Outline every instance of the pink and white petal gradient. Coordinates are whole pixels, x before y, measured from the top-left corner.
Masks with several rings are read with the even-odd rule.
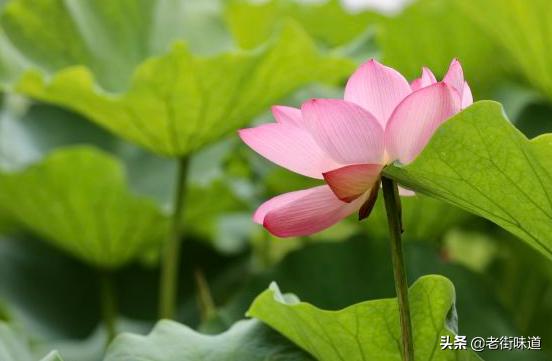
[[[445,76],[443,82],[447,84],[457,91],[461,96],[463,93],[463,89],[465,81],[464,80],[463,70],[460,63],[457,59],[453,59]]]
[[[335,224],[358,210],[364,201],[364,196],[350,203],[343,202],[336,198],[332,190],[328,186],[324,185],[304,190],[293,192],[272,199],[262,205],[262,212],[258,211],[255,215],[256,221],[264,214],[262,225],[274,235],[281,237],[304,236],[319,232]]]
[[[299,128],[292,126],[280,124],[265,124],[255,128],[240,130],[239,135],[245,143],[258,153],[272,162],[299,174],[318,179],[322,179],[325,172],[339,166],[339,164],[334,161],[323,152],[317,144],[307,132]]]
[[[273,106],[271,110],[274,117],[279,124],[290,125],[298,127],[302,129],[304,125],[302,120],[301,109],[285,106]]]
[[[312,99],[305,102],[300,109],[282,106],[276,106],[271,109],[277,122],[239,131],[241,139],[258,153],[273,162],[292,171],[310,177],[324,180],[326,185],[284,194],[273,198],[261,205],[254,214],[254,222],[261,224],[273,234],[280,237],[306,236],[323,230],[355,212],[361,214],[372,205],[383,167],[396,161],[407,164],[413,161],[427,144],[438,127],[452,116],[473,103],[470,87],[465,80],[460,62],[454,58],[442,82],[438,82],[430,69],[423,67],[421,76],[410,84],[400,73],[373,60],[367,62],[360,66],[347,83],[343,100],[337,99]],[[400,196],[413,196],[413,191],[399,187]]]
[[[358,105],[346,101],[335,99],[311,99],[303,104],[301,110],[306,126],[317,143],[333,159],[340,164],[365,163],[379,163],[383,160],[384,146],[384,133],[383,129],[373,115]]]
[[[462,109],[464,109],[471,105],[473,102],[473,98],[471,90],[467,82],[464,83],[461,104]]]
[[[430,69],[426,67],[423,67],[421,77],[416,79],[411,83],[411,87],[412,91],[415,91],[420,89],[431,85],[437,82],[437,81],[434,75]]]
[[[388,158],[392,160],[398,160],[404,164],[410,163],[423,149],[437,128],[446,120],[460,110],[460,100],[457,92],[445,83],[440,82],[428,87],[416,91],[402,101],[392,115],[385,132],[385,141]]]
[[[375,60],[370,60],[359,67],[353,75],[349,79],[346,85],[344,99],[359,105],[375,116],[383,127],[385,127],[387,120],[399,102],[411,92],[410,86],[406,79],[397,71],[381,64]]]

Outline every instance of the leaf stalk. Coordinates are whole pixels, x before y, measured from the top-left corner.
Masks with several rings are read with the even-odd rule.
[[[113,274],[108,271],[100,271],[99,275],[100,291],[101,312],[104,325],[107,335],[107,346],[116,337],[117,333],[116,323],[117,313],[117,302],[115,290],[113,282]]]
[[[178,159],[178,165],[173,205],[173,211],[169,228],[167,235],[167,240],[163,252],[161,260],[160,297],[159,306],[159,318],[173,319],[175,315],[175,311],[178,292],[178,277],[180,265],[180,252],[182,239],[182,222],[186,192],[186,184],[188,172],[189,159],[186,157]]]
[[[401,351],[403,361],[414,361],[414,352],[410,311],[410,307],[408,299],[408,285],[401,236],[403,231],[401,205],[396,182],[393,180],[384,176],[382,179],[382,185],[386,211],[388,221],[393,269],[399,311],[402,347]]]

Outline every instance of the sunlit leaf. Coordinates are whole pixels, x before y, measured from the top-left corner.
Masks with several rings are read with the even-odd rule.
[[[282,337],[255,320],[240,321],[227,331],[218,335],[208,335],[200,334],[186,326],[170,321],[160,321],[149,335],[145,336],[126,334],[119,336],[112,344],[108,350],[105,361],[147,360],[164,361],[228,361],[232,360],[249,361],[279,360],[284,361],[311,361],[311,358]]]
[[[383,361],[392,360],[401,361],[399,315],[396,299],[387,299],[362,302],[338,311],[327,311],[319,309],[309,303],[301,302],[294,295],[282,295],[275,283],[270,288],[259,296],[248,311],[248,315],[258,318],[299,345],[321,361],[375,359]],[[479,360],[477,356],[468,351],[441,350],[439,340],[442,335],[452,335],[455,330],[455,292],[452,283],[446,278],[439,276],[424,276],[414,283],[409,291],[414,337],[414,346],[417,360]]]
[[[424,151],[413,163],[406,166],[399,165],[386,168],[384,173],[417,191],[445,201],[490,220],[521,238],[549,258],[552,258],[552,152],[552,135],[544,135],[530,141],[507,120],[499,103],[488,101],[480,101],[445,123],[436,133]]]
[[[31,0],[18,0],[9,2],[2,11],[0,22],[3,30],[0,34],[0,80],[9,80],[18,74],[16,70],[21,70],[23,65],[35,66],[51,74],[71,65],[82,65],[90,69],[101,87],[111,91],[125,89],[135,67],[149,57],[164,53],[170,43],[176,39],[184,39],[194,52],[209,53],[229,47],[230,39],[225,34],[222,18],[216,15],[220,12],[220,2],[216,0],[207,0],[199,2],[182,0],[140,1],[128,0],[118,1],[102,0],[90,2],[66,2],[62,0],[47,0],[38,2]]]
[[[505,61],[504,57],[500,57],[494,42],[468,18],[464,16],[459,16],[460,11],[453,1],[427,0],[420,0],[413,3],[403,11],[400,15],[384,20],[379,28],[377,40],[382,52],[382,61],[386,64],[395,68],[404,74],[407,78],[412,79],[420,76],[422,66],[427,66],[439,76],[444,75],[452,58],[459,58],[462,63],[466,78],[475,91],[475,95],[487,90],[497,81]]]
[[[288,24],[273,38],[260,48],[249,51],[229,50],[212,55],[198,54],[196,50],[178,30],[166,30],[187,22],[177,16],[192,2],[175,0],[137,2],[133,1],[114,2],[107,0],[90,3],[66,3],[60,0],[37,1],[17,0],[7,5],[0,19],[0,23],[13,47],[32,63],[23,74],[21,79],[12,83],[18,91],[37,99],[59,105],[76,111],[120,136],[164,156],[183,156],[242,126],[279,99],[302,86],[314,82],[334,82],[344,79],[355,67],[350,61],[321,54],[309,36],[298,25]],[[157,32],[163,32],[164,39],[157,41]],[[174,11],[171,6],[172,2],[178,5]],[[154,29],[149,30],[150,21]]]
[[[505,50],[510,58],[514,59],[518,69],[531,84],[539,89],[550,98],[552,98],[552,36],[552,23],[549,18],[552,11],[552,2],[545,0],[491,0],[487,1],[471,0],[466,1],[459,0],[455,1],[465,14],[482,26],[474,31],[491,35]],[[495,55],[486,59],[494,59],[488,63],[494,64],[497,59]]]
[[[165,231],[166,220],[155,205],[148,200],[134,196],[127,190],[122,167],[113,158],[102,152],[88,147],[76,147],[62,149],[54,152],[43,161],[19,172],[0,174],[0,202],[19,222],[62,249],[91,264],[101,267],[110,268],[119,266],[138,257],[158,244]]]
[[[230,29],[240,46],[247,48],[253,48],[261,44],[268,39],[280,23],[286,19],[293,19],[299,22],[309,34],[329,47],[333,47],[349,43],[364,32],[383,17],[375,12],[365,11],[353,14],[344,9],[339,0],[331,0],[320,3],[308,4],[293,0],[273,0],[261,3],[248,0],[234,0],[227,6],[225,17]]]

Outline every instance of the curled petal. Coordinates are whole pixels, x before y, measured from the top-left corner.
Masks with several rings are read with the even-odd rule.
[[[356,71],[349,79],[346,86],[344,97],[345,100],[358,104],[375,116],[384,128],[391,114],[395,108],[407,95],[411,93],[411,89],[406,79],[397,71],[389,67],[385,66],[374,60],[370,60],[359,67]]]
[[[411,87],[412,91],[415,91],[420,89],[431,85],[437,82],[437,81],[434,75],[429,68],[425,67],[422,68],[422,73],[421,77],[416,79],[411,83]]]
[[[261,206],[255,216],[257,220],[263,219],[263,225],[269,232],[276,236],[281,237],[304,236],[313,234],[323,230],[329,227],[358,210],[362,204],[365,197],[361,197],[350,203],[343,202],[339,200],[328,186],[324,185],[304,190],[293,192],[279,196],[268,201]]]
[[[350,202],[356,199],[372,188],[375,183],[379,182],[380,173],[383,165],[377,164],[354,164],[337,169],[324,173],[324,179],[337,197],[341,200],[346,202]]]
[[[266,124],[253,128],[243,129],[239,131],[239,135],[244,142],[255,151],[269,160],[294,172],[313,178],[322,179],[323,177],[322,173],[340,166],[340,165],[331,159],[318,145],[306,130],[297,127],[293,125],[273,123],[271,124]]]
[[[422,151],[437,128],[446,120],[460,110],[460,100],[457,92],[445,83],[441,82],[428,87],[418,90],[405,99],[397,108],[393,114],[387,126],[385,136],[386,149],[388,157],[392,160],[398,159],[400,162],[405,164],[409,163]]]
[[[298,127],[302,127],[302,118],[300,109],[286,106],[274,106],[271,108],[274,117],[278,123],[286,125],[293,125]]]
[[[380,163],[383,157],[384,145],[384,131],[373,115],[356,104],[341,100],[333,99],[313,99],[304,103],[302,107],[302,113],[305,125],[315,140],[323,150],[337,162],[342,164],[361,163]]]

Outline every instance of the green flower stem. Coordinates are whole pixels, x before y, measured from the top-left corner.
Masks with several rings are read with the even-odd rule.
[[[383,176],[382,181],[382,185],[389,228],[393,269],[400,316],[400,321],[402,341],[402,355],[404,361],[414,361],[414,356],[412,330],[408,297],[408,286],[401,237],[402,231],[402,220],[400,199],[396,182]]]
[[[180,253],[182,229],[182,222],[186,189],[186,181],[188,170],[188,158],[185,157],[178,160],[178,164],[177,177],[175,189],[173,211],[170,227],[167,238],[161,261],[160,299],[159,308],[159,317],[170,319],[174,318],[175,308],[177,298],[178,274],[180,263]]]
[[[114,339],[117,334],[116,324],[117,312],[117,303],[114,285],[113,284],[113,275],[107,271],[100,271],[99,277],[100,289],[100,297],[102,317],[107,334],[107,345]]]

